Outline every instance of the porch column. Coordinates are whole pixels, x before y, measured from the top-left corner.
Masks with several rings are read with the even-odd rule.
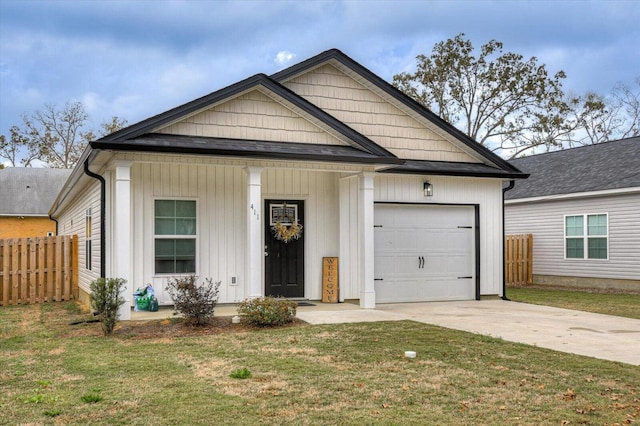
[[[374,199],[373,194],[375,173],[371,172],[364,172],[358,176],[359,183],[358,196],[358,222],[359,230],[358,234],[359,254],[359,259],[358,264],[360,268],[360,305],[362,308],[371,309],[375,308],[374,267]]]
[[[249,298],[264,297],[262,259],[264,255],[264,249],[262,245],[261,230],[262,209],[261,190],[261,177],[262,167],[247,167],[243,169],[247,175],[247,239],[246,243],[247,261],[247,278],[249,294]]]
[[[132,263],[132,252],[131,199],[131,161],[116,161],[115,166],[115,188],[113,196],[113,208],[112,212],[114,221],[112,234],[113,242],[114,266],[112,270],[115,275],[105,278],[122,278],[126,280],[122,294],[126,302],[119,308],[120,320],[131,320],[131,307],[133,282],[131,283],[132,275],[131,271]]]

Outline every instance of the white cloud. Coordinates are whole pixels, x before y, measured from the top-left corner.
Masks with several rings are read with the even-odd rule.
[[[286,50],[285,50],[278,52],[274,61],[274,62],[280,66],[283,66],[289,63],[296,55]]]

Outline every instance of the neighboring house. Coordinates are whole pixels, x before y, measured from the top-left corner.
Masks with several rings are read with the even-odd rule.
[[[324,257],[339,257],[339,300],[359,299],[361,307],[370,308],[381,302],[476,299],[502,295],[503,256],[502,221],[502,182],[527,176],[457,130],[336,49],[331,50],[270,76],[259,74],[92,142],[49,212],[60,222],[60,233],[80,235],[80,290],[85,298],[91,281],[102,275],[127,279],[126,299],[131,302],[133,289],[152,282],[162,304],[172,303],[164,288],[168,278],[191,273],[221,282],[220,303],[230,303],[264,295],[321,300]],[[273,228],[278,224],[290,233],[295,223],[303,227],[298,238],[285,243],[277,238]],[[128,319],[130,302],[121,314]]]
[[[11,167],[0,170],[0,239],[31,237],[41,237],[51,235],[56,235],[56,222],[49,218],[48,212],[59,191],[72,171],[65,169]]]
[[[515,188],[505,193],[506,234],[533,233],[533,265],[534,283],[586,287],[613,287],[640,290],[640,137],[625,139],[516,159],[509,162],[530,175],[530,179],[516,182]]]

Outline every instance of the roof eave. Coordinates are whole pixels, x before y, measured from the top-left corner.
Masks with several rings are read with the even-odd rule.
[[[410,170],[406,169],[388,169],[383,171],[384,173],[403,174],[417,174],[437,176],[475,177],[491,178],[514,179],[526,179],[529,175],[524,173],[496,172],[461,171],[451,170],[435,170],[423,169],[425,170],[414,169]]]
[[[178,154],[196,155],[227,156],[272,160],[276,159],[285,160],[294,160],[347,163],[376,164],[381,164],[396,165],[403,164],[404,160],[401,160],[395,157],[363,157],[343,155],[339,156],[323,155],[319,154],[285,153],[281,152],[275,153],[260,151],[252,151],[228,149],[193,147],[182,147],[158,145],[149,146],[145,146],[129,143],[125,141],[111,143],[109,142],[94,141],[90,143],[94,149],[146,153],[152,152],[155,153]]]

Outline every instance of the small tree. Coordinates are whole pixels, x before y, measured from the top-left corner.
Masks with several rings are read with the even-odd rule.
[[[119,317],[118,309],[125,303],[125,299],[121,295],[126,280],[119,278],[112,278],[108,279],[100,278],[90,283],[91,292],[90,299],[91,305],[98,317],[101,323],[104,335],[112,334]]]
[[[204,284],[198,285],[196,275],[190,275],[183,277],[169,279],[167,285],[166,289],[174,303],[175,310],[182,314],[188,324],[196,326],[202,326],[209,323],[214,314],[214,309],[218,301],[220,281],[214,283],[211,278],[206,278]]]

